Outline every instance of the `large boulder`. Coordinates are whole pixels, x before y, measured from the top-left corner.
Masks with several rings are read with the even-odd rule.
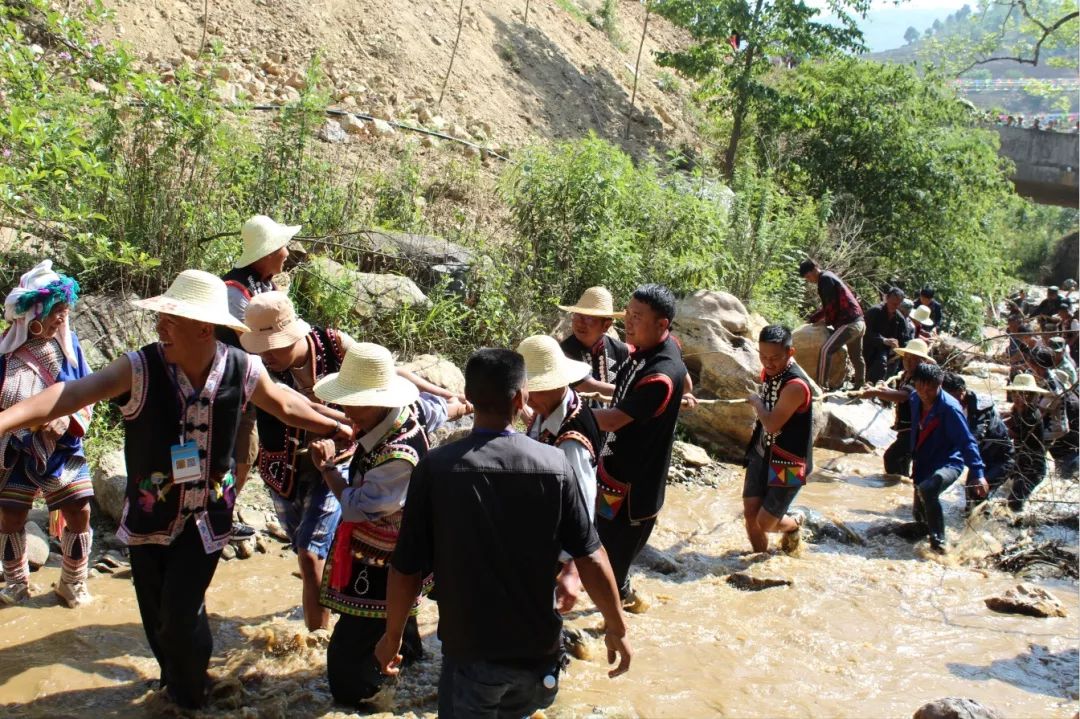
[[[816,405],[819,409],[817,413],[822,419],[823,428],[816,435],[815,446],[850,453],[869,453],[887,448],[895,439],[896,434],[892,427],[895,412],[889,407],[865,400],[859,400],[842,403],[823,402]]]
[[[931,344],[930,353],[937,363],[949,371],[960,372],[969,364],[974,357],[973,352],[981,348],[976,344],[942,332]]]
[[[120,522],[124,507],[127,486],[126,465],[122,450],[116,450],[105,455],[93,470],[92,481],[94,492],[94,500],[99,510],[107,516],[116,524]]]
[[[452,280],[463,278],[476,259],[473,252],[462,246],[439,237],[409,233],[374,230],[361,233],[356,237],[361,244],[359,265],[361,269],[370,272],[399,272],[414,278],[426,289],[432,289],[443,277]]]
[[[828,328],[822,325],[806,324],[795,329],[792,334],[796,361],[812,378],[816,379],[818,375],[818,365],[821,349],[830,335]],[[847,374],[847,363],[848,355],[846,347],[840,347],[834,356],[829,381],[830,386],[841,386]]]
[[[312,259],[311,263],[324,278],[355,298],[354,312],[361,317],[370,317],[385,312],[392,312],[405,306],[426,305],[428,301],[425,295],[411,279],[402,275],[369,273],[351,270],[325,256],[319,256]]]
[[[731,294],[702,289],[683,299],[677,308],[675,333],[682,344],[685,362],[695,380],[695,394],[701,398],[741,399],[756,391],[762,367],[758,358],[756,342],[749,338],[749,317],[743,304]],[[748,404],[716,404],[700,406],[681,415],[682,424],[693,434],[697,442],[710,447],[719,456],[736,457],[741,455],[752,434],[756,416]]]
[[[125,352],[157,341],[155,314],[132,307],[130,300],[137,298],[133,295],[128,297],[85,295],[80,298],[71,315],[71,327],[78,337],[88,364],[94,369],[98,369]]]
[[[930,702],[919,708],[913,715],[913,719],[1003,719],[1002,715],[972,699],[955,697],[947,697]]]
[[[450,361],[436,355],[425,354],[417,356],[401,366],[405,369],[410,370],[425,380],[456,394],[463,394],[465,386],[465,381],[463,373],[457,366]]]

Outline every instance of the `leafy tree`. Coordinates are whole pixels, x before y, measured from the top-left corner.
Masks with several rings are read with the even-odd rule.
[[[733,176],[738,150],[750,112],[761,101],[774,95],[763,79],[776,62],[791,64],[863,49],[862,36],[855,20],[869,9],[870,0],[830,0],[828,5],[834,17],[830,23],[820,19],[820,11],[801,0],[655,0],[653,11],[689,31],[695,43],[684,50],[656,53],[660,65],[674,68],[685,75],[703,81],[703,97],[712,108],[728,103],[731,109],[732,126],[724,157],[723,174],[729,179]]]
[[[929,283],[940,288],[959,330],[975,331],[981,318],[970,297],[1001,290],[1005,275],[1001,231],[1014,194],[1006,178],[1007,163],[997,155],[998,139],[993,132],[972,128],[971,110],[935,78],[920,78],[912,67],[847,59],[823,64],[804,64],[781,80],[778,89],[785,97],[770,120],[785,148],[787,182],[794,189],[820,198],[828,194],[857,206],[864,221],[864,233],[884,271],[910,289]]]
[[[904,39],[907,44],[912,44],[920,38],[920,34],[918,30],[913,26],[909,26],[904,35]]]

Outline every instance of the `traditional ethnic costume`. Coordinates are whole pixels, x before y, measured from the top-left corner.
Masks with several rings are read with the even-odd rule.
[[[762,498],[762,508],[772,516],[782,519],[812,470],[813,422],[813,396],[811,379],[792,358],[784,370],[771,377],[762,372],[759,395],[766,410],[771,411],[777,405],[782,390],[789,385],[798,386],[804,393],[804,402],[777,433],[766,432],[761,421],[757,420],[747,451],[747,470],[744,481],[743,498]]]
[[[566,394],[558,407],[548,417],[534,416],[526,433],[530,438],[562,449],[575,473],[589,512],[590,519],[594,518],[597,487],[595,470],[602,436],[592,411],[572,389],[567,389]]]
[[[151,648],[161,668],[161,682],[177,705],[196,708],[204,703],[208,680],[207,669],[213,644],[205,607],[205,595],[223,549],[230,540],[235,492],[231,468],[237,429],[262,371],[261,359],[219,342],[205,384],[197,391],[179,368],[166,362],[160,344],[154,343],[126,355],[131,365],[131,392],[115,399],[123,418],[128,479],[124,509],[117,536],[129,546],[133,580],[143,625]],[[173,445],[195,444],[198,467],[197,476],[181,481],[174,480]]]
[[[340,615],[327,650],[327,673],[334,700],[353,707],[372,699],[386,681],[374,658],[374,648],[386,629],[388,562],[395,547],[412,470],[429,449],[428,436],[446,421],[447,409],[444,400],[422,393],[410,406],[389,408],[383,421],[361,437],[348,469],[348,485],[341,494],[342,517],[324,573],[320,602]],[[408,665],[424,656],[416,616],[419,610],[419,597],[406,624],[401,654]],[[430,576],[424,584],[430,590]]]
[[[42,320],[60,303],[74,309],[80,287],[75,280],[51,271],[51,261],[46,260],[22,276],[19,286],[8,295],[5,304],[5,317],[12,324],[0,339],[0,410],[6,409],[56,383],[77,379],[90,373],[77,338],[65,321],[56,338],[32,338],[29,326]],[[92,408],[88,407],[67,418],[67,430],[55,440],[40,428],[35,431],[22,430],[0,437],[0,506],[23,512],[29,511],[36,497],[43,496],[51,512],[93,496],[90,472],[82,449],[82,438],[89,427]],[[70,604],[76,596],[81,602],[90,599],[85,589],[92,531],[74,532],[62,526],[59,533],[63,557],[60,583],[56,592]],[[5,583],[0,599],[6,603],[16,603],[27,596],[29,571],[26,549],[26,531],[0,534],[0,547]]]
[[[567,358],[585,363],[591,367],[591,377],[599,382],[614,384],[619,370],[629,357],[631,350],[630,346],[604,333],[592,347],[587,347],[579,341],[575,335],[571,334],[559,344]],[[588,405],[595,408],[604,406],[597,400],[591,400]]]

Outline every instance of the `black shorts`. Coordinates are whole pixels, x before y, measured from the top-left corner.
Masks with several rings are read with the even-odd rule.
[[[762,508],[771,515],[779,519],[784,517],[799,491],[802,487],[776,487],[768,485],[768,469],[762,456],[758,455],[755,450],[751,450],[748,455],[748,463],[745,475],[742,498],[762,498]]]

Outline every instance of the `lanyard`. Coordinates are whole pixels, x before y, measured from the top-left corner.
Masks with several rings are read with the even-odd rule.
[[[187,422],[187,412],[189,408],[199,400],[199,394],[193,391],[191,395],[184,396],[175,365],[169,365],[171,376],[177,396],[181,406],[181,410],[178,429],[178,441],[180,445],[185,444],[186,436],[185,426]]]

